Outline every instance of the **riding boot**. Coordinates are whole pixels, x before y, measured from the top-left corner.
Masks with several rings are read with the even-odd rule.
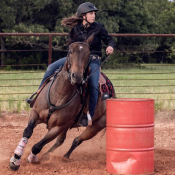
[[[89,113],[85,114],[84,112],[80,118],[79,123],[80,126],[91,126],[92,124],[92,119]]]
[[[36,92],[34,93],[27,99],[24,100],[29,104],[31,104],[33,100],[33,97],[38,93]]]

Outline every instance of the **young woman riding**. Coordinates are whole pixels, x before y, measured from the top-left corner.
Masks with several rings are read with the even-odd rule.
[[[96,13],[98,10],[95,6],[95,5],[89,2],[84,2],[86,3],[83,3],[78,7],[76,15],[74,15],[68,18],[64,18],[61,22],[63,26],[71,27],[71,30],[69,34],[68,41],[68,45],[69,45],[73,42],[78,42],[76,41],[82,42],[86,40],[89,36],[94,33],[94,38],[90,46],[90,54],[89,56],[91,60],[90,65],[90,74],[96,70],[100,65],[100,64],[102,53],[101,48],[102,50],[102,44],[101,39],[106,46],[107,44],[106,53],[108,54],[112,54],[114,50],[115,45],[115,41],[112,38],[108,33],[104,26],[102,24],[95,22]],[[99,87],[98,86],[99,79],[100,73],[100,69],[99,69],[94,73],[92,75],[88,81],[88,87],[90,92],[89,107],[89,112],[92,119],[94,116],[95,109],[97,104]],[[56,69],[57,69],[65,63],[66,57],[65,57],[61,59],[60,59],[49,65],[46,71],[43,79],[39,87],[41,87],[45,80],[54,73]],[[84,125],[83,126],[87,125],[87,121],[86,123],[80,121],[80,125]],[[33,102],[32,101],[32,98],[25,100],[29,103]]]

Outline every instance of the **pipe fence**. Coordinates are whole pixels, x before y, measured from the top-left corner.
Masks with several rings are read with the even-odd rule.
[[[122,65],[118,66],[113,66],[113,69],[109,69],[107,64],[102,67],[102,71],[107,75],[112,82],[114,86],[116,93],[117,98],[153,98],[160,106],[162,102],[166,103],[167,108],[174,108],[175,92],[174,88],[175,86],[175,64],[142,64],[138,67]],[[4,108],[2,103],[23,102],[25,98],[28,98],[31,94],[37,90],[40,83],[45,72],[40,70],[32,71],[27,70],[21,71],[5,71],[1,70],[0,73],[0,108]],[[48,64],[30,64],[2,65],[5,66],[23,67],[32,66],[46,66],[52,63],[52,36],[67,36],[67,33],[23,33],[0,33],[0,36],[48,36],[49,41],[48,56]],[[175,37],[175,34],[110,34],[111,36],[118,37]],[[8,50],[0,50],[0,52],[8,52]],[[15,50],[9,50],[9,52],[15,52]],[[46,51],[47,49],[42,50],[36,50],[39,51]],[[26,50],[16,50],[19,51],[28,51]],[[163,51],[157,51],[161,53]],[[172,102],[172,104],[169,103]]]

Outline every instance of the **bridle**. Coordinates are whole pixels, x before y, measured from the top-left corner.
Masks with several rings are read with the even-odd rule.
[[[109,56],[105,58],[105,60],[101,63],[97,69],[88,76],[86,76],[82,82],[82,83],[77,89],[73,96],[71,97],[69,101],[66,102],[66,103],[59,106],[55,106],[55,105],[51,103],[50,98],[50,89],[53,83],[57,76],[57,74],[54,75],[54,77],[51,82],[47,91],[47,99],[49,111],[47,120],[47,124],[49,120],[51,115],[55,110],[59,110],[65,107],[71,103],[76,97],[78,94],[82,92],[82,88],[81,90],[83,84],[87,82],[90,77],[99,69],[102,64],[104,64],[104,62],[108,59],[110,55]],[[69,70],[68,68],[69,76],[70,78],[70,72],[71,72],[70,70],[71,66],[69,58],[70,50],[71,46],[76,43],[81,44],[87,45],[89,48],[89,45],[87,43],[83,42],[76,42],[72,43],[69,47],[69,49],[67,57],[68,64]],[[86,72],[86,71],[89,65],[91,60],[90,57],[89,57],[86,65],[84,71],[85,74]],[[60,66],[60,72],[62,68]]]
[[[69,55],[71,54],[71,48],[73,44],[82,44],[88,46],[89,49],[90,47],[90,45],[88,43],[84,42],[74,42],[70,44],[69,47],[67,57],[67,61],[68,65],[67,70],[69,79],[70,81],[71,75],[71,66],[70,59]],[[85,74],[89,65],[91,60],[89,56],[87,57],[89,57],[85,67],[84,69],[83,76]]]
[[[77,90],[76,91],[72,97],[71,97],[69,101],[66,102],[66,103],[59,106],[55,106],[55,105],[51,103],[50,98],[50,89],[57,76],[57,74],[61,71],[62,67],[61,66],[59,71],[58,69],[58,71],[54,76],[48,88],[47,93],[47,100],[49,111],[47,119],[47,124],[49,120],[51,115],[55,110],[59,110],[65,107],[71,103],[76,97],[78,94],[82,92],[81,87],[82,89],[82,85],[78,86]],[[77,43],[78,44],[83,44],[88,46],[89,48],[89,45],[87,43],[83,42],[76,42],[72,43],[69,47],[67,58],[68,64],[68,70],[67,70],[70,78],[71,71],[70,69],[71,67],[70,61],[69,59],[70,49],[72,45]],[[88,61],[85,67],[84,72],[84,74],[90,62],[90,58],[88,58]],[[85,80],[81,81],[84,82],[84,81]]]

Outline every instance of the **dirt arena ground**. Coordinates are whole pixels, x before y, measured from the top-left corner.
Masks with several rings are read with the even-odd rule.
[[[70,147],[74,138],[79,135],[85,128],[75,129],[68,131],[67,138],[64,144],[53,153],[51,155],[50,159],[46,161],[41,161],[41,163],[37,165],[27,163],[27,158],[33,145],[39,141],[45,134],[47,132],[46,127],[44,124],[39,125],[35,128],[34,132],[25,149],[24,154],[22,158],[22,162],[21,166],[19,170],[15,172],[9,169],[9,161],[14,151],[22,136],[23,131],[27,124],[29,114],[27,112],[23,112],[19,114],[4,112],[2,112],[0,116],[0,175],[18,175],[16,174],[25,175],[53,175],[57,174],[64,175],[110,175],[106,170],[106,145],[105,141],[106,137],[104,131],[100,132],[97,136],[92,139],[81,144],[72,154],[69,162],[63,162],[62,157],[67,151]],[[162,111],[156,112],[155,117],[155,175],[175,175],[175,110],[173,111]],[[44,147],[40,154],[38,155],[39,159],[43,153],[47,151],[54,142],[54,141]]]

